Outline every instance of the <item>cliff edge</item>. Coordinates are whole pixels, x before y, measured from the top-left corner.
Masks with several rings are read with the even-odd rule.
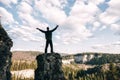
[[[11,39],[9,37],[7,33],[3,28],[1,24],[0,25],[0,80],[11,80],[11,76],[10,69],[12,62],[11,61],[12,53],[10,51],[11,46],[12,48],[13,43]]]

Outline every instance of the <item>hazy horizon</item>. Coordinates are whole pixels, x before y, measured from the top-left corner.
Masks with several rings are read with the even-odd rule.
[[[120,54],[120,53],[113,53],[101,52],[83,52],[71,53],[59,52],[54,52],[57,53],[68,54],[68,55],[71,54],[77,54],[82,53],[80,54],[85,53],[94,53],[107,54]],[[28,52],[31,51],[35,52],[33,51],[38,52],[44,53],[44,51],[34,50],[10,50],[13,52],[19,51],[17,52],[21,51],[25,52],[23,51],[27,52],[26,51]],[[47,52],[50,53],[50,51]]]

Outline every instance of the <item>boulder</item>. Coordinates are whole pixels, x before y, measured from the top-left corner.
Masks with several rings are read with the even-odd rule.
[[[37,63],[37,69],[35,71],[35,80],[66,80],[64,76],[64,74],[62,70],[62,56],[61,58],[60,54],[56,53],[44,53],[46,54],[41,54],[36,57]]]

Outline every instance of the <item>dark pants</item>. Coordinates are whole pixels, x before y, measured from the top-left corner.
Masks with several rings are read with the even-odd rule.
[[[46,40],[46,42],[45,53],[47,53],[47,49],[50,43],[51,50],[51,53],[53,53],[53,45],[52,40]]]

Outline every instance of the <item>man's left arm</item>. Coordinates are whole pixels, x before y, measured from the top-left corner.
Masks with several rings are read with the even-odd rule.
[[[56,30],[57,29],[59,25],[58,25],[53,29],[51,30],[52,32]]]

